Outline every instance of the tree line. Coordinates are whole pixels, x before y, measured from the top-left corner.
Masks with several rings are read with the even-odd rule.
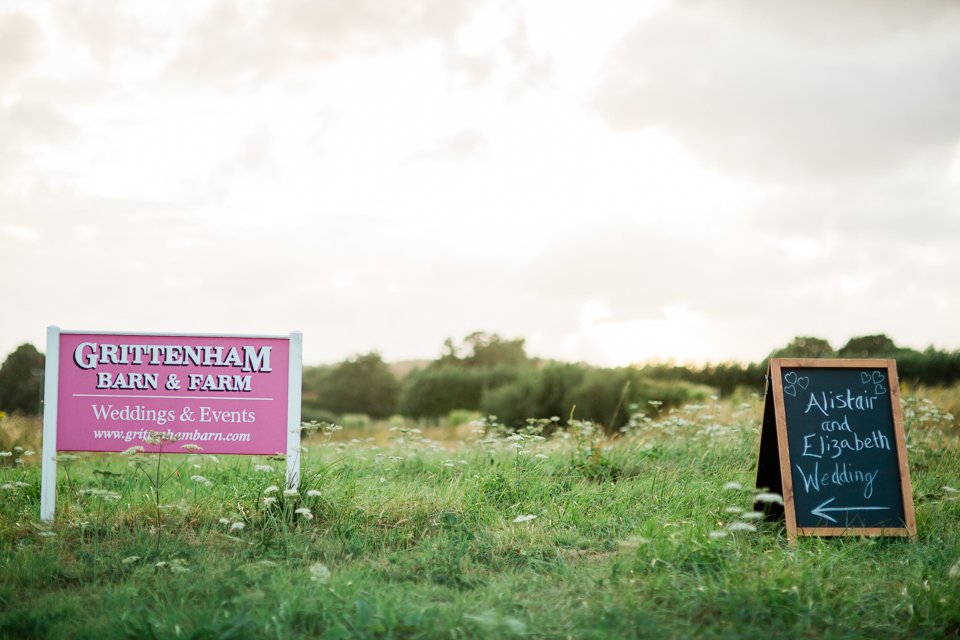
[[[931,347],[923,351],[900,347],[883,334],[854,337],[837,350],[825,339],[807,336],[797,337],[759,362],[707,364],[703,366],[651,364],[632,367],[606,368],[532,358],[526,354],[523,339],[505,339],[498,335],[478,332],[468,336],[459,344],[448,338],[440,357],[398,378],[376,352],[351,358],[333,366],[308,368],[304,374],[304,415],[329,420],[345,413],[362,413],[375,417],[402,416],[438,421],[458,410],[471,410],[494,416],[505,425],[520,426],[529,418],[570,417],[593,420],[614,431],[623,425],[634,412],[652,412],[715,395],[725,397],[740,391],[763,392],[769,357],[826,358],[896,358],[901,381],[930,386],[948,386],[960,381],[960,351],[941,351]]]
[[[397,415],[438,422],[459,411],[478,412],[511,426],[520,426],[529,418],[590,419],[616,431],[634,412],[651,412],[716,395],[724,397],[743,390],[763,392],[767,359],[754,363],[723,363],[700,366],[661,364],[608,368],[546,360],[528,356],[523,338],[504,338],[494,333],[474,332],[458,342],[452,339],[445,340],[440,357],[400,374],[376,352],[357,355],[334,365],[305,367],[303,374],[303,419],[336,421],[346,414],[363,414],[377,419]],[[960,382],[960,351],[944,351],[930,347],[922,351],[899,347],[887,336],[882,334],[854,337],[837,350],[822,338],[803,336],[772,352],[768,357],[896,358],[901,381],[930,386],[947,386]],[[44,357],[33,345],[23,344],[10,354],[0,367],[0,412],[33,415],[40,413]]]

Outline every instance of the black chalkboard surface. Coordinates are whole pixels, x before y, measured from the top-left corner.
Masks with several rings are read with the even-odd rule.
[[[769,364],[767,391],[757,471],[757,486],[783,494],[788,537],[792,540],[799,535],[887,535],[916,536],[916,532],[895,362],[891,360],[772,359]]]

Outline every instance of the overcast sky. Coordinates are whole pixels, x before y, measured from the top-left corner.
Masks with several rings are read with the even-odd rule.
[[[883,332],[904,346],[960,349],[960,4],[952,0],[773,1],[725,0],[558,2],[554,0],[301,0],[234,2],[0,1],[0,359],[24,341],[45,349],[45,328],[134,331],[279,334],[303,330],[305,364],[329,362],[377,349],[389,360],[436,357],[444,339],[482,330],[526,338],[530,354],[611,365],[670,358],[682,361],[757,360],[798,334],[825,337],[838,347],[852,336]]]

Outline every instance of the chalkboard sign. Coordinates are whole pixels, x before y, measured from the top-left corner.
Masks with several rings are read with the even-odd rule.
[[[895,361],[876,359],[780,359],[770,359],[757,474],[757,487],[782,494],[788,537],[791,541],[798,536],[881,535],[915,537],[916,531]],[[781,507],[767,512],[779,516]]]

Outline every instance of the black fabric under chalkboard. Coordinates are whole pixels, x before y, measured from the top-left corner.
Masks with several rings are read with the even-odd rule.
[[[781,373],[797,527],[905,527],[905,521],[889,382],[886,369],[828,368],[782,368]]]

